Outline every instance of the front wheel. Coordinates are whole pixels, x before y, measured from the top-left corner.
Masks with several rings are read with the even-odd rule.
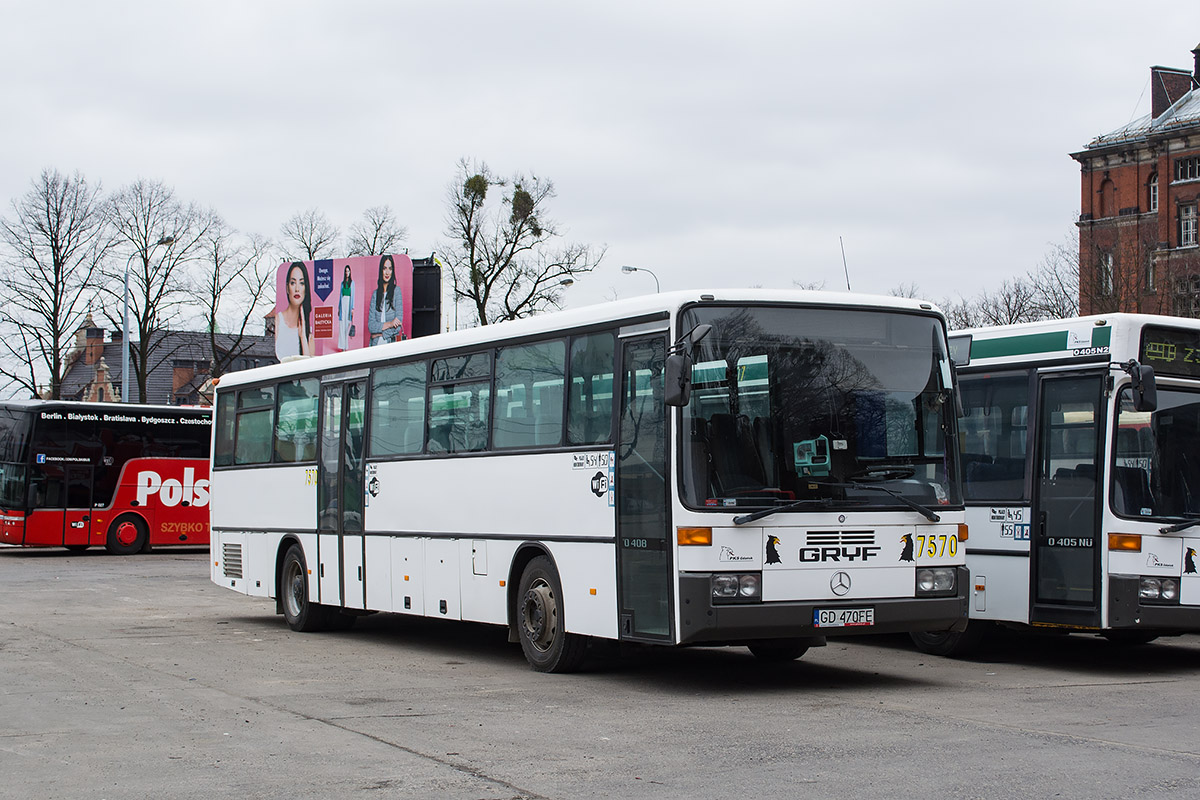
[[[107,533],[106,548],[108,552],[117,555],[131,555],[142,551],[148,545],[148,529],[145,521],[139,516],[132,514],[124,514],[113,521]]]
[[[311,632],[330,629],[343,630],[353,626],[354,618],[342,614],[335,608],[311,602],[309,598],[307,566],[301,546],[293,544],[286,552],[280,574],[279,590],[284,618],[291,629],[300,632]]]
[[[968,623],[966,629],[961,632],[942,631],[938,632],[911,632],[910,637],[918,649],[922,652],[933,655],[952,657],[963,657],[969,655],[978,648],[983,639],[987,626],[985,622],[973,621]]]
[[[554,564],[548,557],[540,556],[530,561],[523,572],[518,594],[517,624],[519,638],[525,657],[533,669],[540,672],[573,672],[581,666],[587,645],[587,637],[566,632],[563,626],[563,609],[561,583]]]

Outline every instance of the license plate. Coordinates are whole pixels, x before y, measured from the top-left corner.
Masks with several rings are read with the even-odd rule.
[[[874,625],[874,608],[857,608],[855,609],[814,610],[814,626],[821,628],[839,627],[870,626]]]

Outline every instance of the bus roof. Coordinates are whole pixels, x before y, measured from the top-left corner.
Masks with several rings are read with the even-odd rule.
[[[1142,329],[1149,325],[1200,332],[1200,320],[1159,315],[1112,313],[1009,325],[958,330],[950,332],[952,356],[958,366],[975,365],[995,366],[1013,362],[1025,363],[1038,361],[1106,358],[1113,361],[1124,361],[1138,358]]]
[[[802,290],[743,289],[700,290],[696,289],[651,294],[484,326],[470,328],[373,347],[315,357],[294,357],[281,364],[230,373],[220,378],[219,389],[296,374],[353,370],[383,359],[486,344],[503,339],[529,336],[629,319],[645,318],[660,314],[665,319],[686,304],[704,302],[720,303],[741,302],[752,304],[789,303],[817,306],[906,311],[942,316],[942,312],[930,302],[917,299],[863,294]]]

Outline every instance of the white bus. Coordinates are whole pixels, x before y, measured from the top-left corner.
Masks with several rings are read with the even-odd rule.
[[[1200,322],[1183,318],[1117,314],[964,331],[950,336],[965,413],[959,424],[970,540],[966,558],[973,580],[968,630],[914,635],[917,645],[929,652],[956,656],[974,647],[988,628],[997,624],[1023,629],[1100,634],[1116,642],[1139,643],[1166,634],[1200,630],[1200,578],[1196,566],[1200,540],[1200,484]]]
[[[379,611],[506,625],[535,670],[568,671],[580,665],[589,637],[640,643],[746,645],[761,659],[792,659],[833,635],[959,628],[966,622],[965,530],[954,446],[956,423],[944,319],[933,306],[906,299],[759,290],[661,294],[225,375],[217,387],[213,458],[212,581],[245,594],[277,598],[277,610],[296,631],[347,626],[364,613]]]

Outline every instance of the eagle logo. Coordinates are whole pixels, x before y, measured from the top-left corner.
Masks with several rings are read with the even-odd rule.
[[[914,546],[911,534],[905,534],[901,537],[901,541],[903,544],[903,549],[898,560],[906,562],[914,562]]]
[[[1187,548],[1185,555],[1185,565],[1184,574],[1197,574],[1197,569],[1195,559],[1197,552],[1194,548]]]
[[[767,537],[766,550],[766,564],[777,564],[782,563],[777,547],[782,542],[779,538],[773,535]]]

